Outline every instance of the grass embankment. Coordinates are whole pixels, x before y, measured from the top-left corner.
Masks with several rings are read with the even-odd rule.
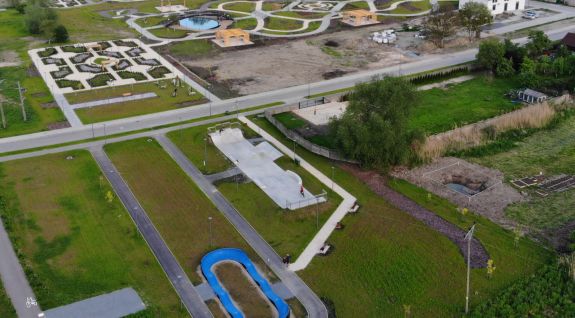
[[[414,14],[421,13],[423,12],[431,9],[431,5],[429,1],[428,0],[425,0],[421,1],[417,1],[405,2],[400,4],[394,9],[387,12],[394,14]]]
[[[310,125],[307,121],[298,116],[292,112],[285,112],[273,116],[287,128],[291,130],[303,128]],[[317,134],[318,135],[308,136],[305,138],[314,144],[331,149],[335,149],[334,140],[330,135]]]
[[[521,106],[516,104],[503,95],[513,89],[518,88],[519,84],[515,80],[490,78],[481,76],[471,80],[451,86],[446,89],[436,88],[420,92],[421,99],[418,107],[414,108],[410,120],[409,126],[413,129],[419,129],[428,134],[434,134],[452,129],[456,126],[460,126],[496,116],[513,110]]]
[[[411,312],[413,316],[442,317],[463,315],[466,269],[464,260],[454,243],[405,213],[398,211],[372,192],[368,187],[336,165],[335,170],[335,181],[358,198],[361,207],[357,215],[346,217],[343,222],[346,228],[331,235],[329,242],[335,246],[334,252],[328,257],[317,257],[300,275],[319,295],[332,301],[338,316],[347,317],[398,317],[404,315],[404,305],[411,305]],[[497,267],[494,277],[488,280],[484,269],[472,271],[472,306],[491,297],[515,280],[533,273],[550,256],[544,249],[526,240],[520,240],[519,247],[513,246],[513,234],[481,219],[477,234],[494,260]],[[332,162],[301,149],[299,155],[327,175],[331,175]],[[252,120],[286,145],[291,143],[264,119],[251,116]],[[452,213],[455,224],[465,227],[471,220],[458,221],[455,207],[439,205],[437,209],[446,209],[445,214]],[[432,203],[440,199],[432,197]]]
[[[127,213],[117,197],[109,204],[104,195],[112,189],[87,151],[76,151],[1,163],[1,197],[2,205],[0,212],[13,243],[20,256],[31,285],[43,309],[49,309],[126,287],[134,287],[150,308],[149,316],[162,316],[179,317],[183,314],[178,297]],[[73,156],[73,160],[67,160],[66,156]]]
[[[203,256],[211,250],[222,247],[234,247],[241,248],[250,253],[253,261],[258,263],[253,253],[240,235],[193,182],[176,164],[154,139],[149,142],[145,139],[134,140],[106,145],[106,151],[130,187],[164,239],[188,275],[191,281],[197,284],[201,282],[197,269]],[[209,217],[212,217],[212,246],[210,242]]]
[[[169,27],[159,27],[161,28],[156,28],[147,30],[147,31],[156,36],[162,38],[173,39],[177,39],[186,37],[189,33],[193,33],[193,31],[181,29],[176,29]]]
[[[158,81],[162,81],[168,86],[162,89],[154,82],[150,82],[91,90],[82,92],[77,92],[69,93],[65,95],[69,102],[73,104],[120,97],[124,94],[129,93],[133,95],[147,93],[155,93],[157,97],[142,99],[86,108],[80,108],[75,111],[84,124],[93,123],[128,117],[164,111],[186,107],[202,103],[205,99],[201,94],[197,92],[193,95],[188,95],[189,87],[187,84],[179,88],[176,97],[171,96],[174,90],[171,80],[160,80]]]
[[[222,283],[223,287],[227,290],[233,300],[235,300],[245,317],[273,317],[276,310],[269,303],[260,291],[258,285],[249,276],[245,271],[244,268],[235,263],[229,262],[224,262],[215,266],[214,270],[218,278]],[[241,298],[243,302],[236,301]]]
[[[255,10],[255,2],[236,2],[238,3],[234,3],[224,4],[222,8],[225,10],[229,10],[233,11],[244,12],[249,13]]]
[[[375,5],[378,10],[383,10],[389,8],[392,4],[403,0],[384,0],[382,1],[378,1],[374,2]]]
[[[515,147],[506,152],[484,156],[466,158],[474,162],[500,170],[504,173],[507,180],[539,174],[541,172],[548,176],[563,174],[575,174],[575,129],[575,118],[571,117],[552,129],[545,129],[537,132],[517,143]],[[558,193],[554,193],[545,198],[534,195],[529,202],[516,203],[507,207],[506,212],[507,216],[528,227],[539,230],[543,230],[557,227],[575,219],[575,210],[571,207],[575,206],[575,190]]]
[[[265,21],[264,27],[270,30],[274,30],[285,31],[295,30],[300,29],[303,25],[303,21],[288,19],[272,17],[267,17]]]
[[[0,13],[0,56],[9,55],[11,60],[22,61],[22,66],[6,67],[0,68],[0,79],[4,80],[0,85],[0,101],[2,101],[7,124],[7,128],[0,127],[0,138],[46,130],[53,124],[65,121],[63,114],[57,106],[50,104],[50,108],[45,106],[54,101],[47,87],[39,76],[34,76],[27,73],[27,66],[31,63],[26,51],[33,46],[38,46],[43,43],[30,40],[24,22],[23,15],[18,14],[15,10],[10,9]],[[18,80],[25,90],[24,95],[24,104],[28,120],[24,121],[20,106],[17,86]]]
[[[276,16],[289,17],[303,19],[320,19],[327,15],[329,13],[317,12],[308,12],[288,11],[280,11],[273,14]]]
[[[13,318],[17,318],[16,313],[9,298],[8,297],[2,285],[1,280],[0,283],[0,317]]]

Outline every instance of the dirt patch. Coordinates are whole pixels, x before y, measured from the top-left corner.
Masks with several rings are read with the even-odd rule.
[[[53,102],[42,103],[41,106],[43,109],[57,108],[58,106],[56,102],[52,101]]]
[[[71,126],[68,121],[62,121],[60,122],[59,122],[48,124],[47,129],[50,130],[54,130],[71,127]]]
[[[412,216],[443,235],[457,245],[462,255],[467,259],[467,242],[463,239],[466,232],[458,227],[419,205],[415,202],[399,193],[388,187],[386,178],[374,171],[367,171],[361,170],[357,166],[347,165],[342,165],[343,169],[351,173],[368,185],[373,192],[384,198],[395,207]],[[489,255],[480,242],[476,239],[472,240],[471,257],[471,268],[485,268],[489,259]]]
[[[240,95],[252,94],[324,80],[363,70],[380,68],[398,64],[400,61],[409,62],[411,58],[403,54],[402,50],[391,46],[378,44],[368,39],[370,33],[391,27],[378,25],[373,27],[350,30],[346,30],[295,40],[276,40],[264,42],[264,44],[238,50],[226,50],[219,53],[200,58],[188,58],[182,57],[182,63],[204,78],[197,69],[211,69],[213,78],[216,82],[229,84],[231,91],[237,91]]]
[[[7,67],[18,66],[20,65],[22,61],[20,59],[18,55],[15,51],[0,51],[0,67]]]
[[[461,207],[466,207],[475,212],[482,215],[507,228],[515,228],[517,223],[505,217],[504,210],[510,204],[526,200],[518,191],[503,182],[504,175],[498,170],[490,169],[480,165],[470,163],[461,159],[448,157],[443,157],[435,160],[429,164],[410,170],[403,168],[397,168],[390,172],[392,176],[406,180],[423,188]],[[477,190],[482,190],[477,194],[472,196],[461,193],[448,186],[449,182],[474,187],[473,183],[478,186]]]

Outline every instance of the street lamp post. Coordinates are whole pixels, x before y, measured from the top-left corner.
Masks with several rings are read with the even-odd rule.
[[[210,216],[208,217],[209,225],[209,245],[211,248],[213,244],[212,229],[212,216]]]
[[[319,200],[317,196],[316,199],[316,229],[319,229]]]
[[[467,248],[467,273],[466,294],[466,298],[465,313],[468,314],[469,307],[469,303],[470,281],[470,266],[471,244],[476,225],[474,223],[473,225],[467,233],[464,238],[464,239],[468,241]]]
[[[204,155],[203,166],[206,167],[207,159],[207,137],[205,137],[204,140],[205,144],[204,142]]]
[[[331,188],[333,192],[334,184],[334,166],[331,166],[332,172],[332,177],[331,179],[332,183]]]

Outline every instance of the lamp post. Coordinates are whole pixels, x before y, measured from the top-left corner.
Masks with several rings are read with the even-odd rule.
[[[474,223],[473,225],[467,233],[463,239],[468,241],[467,248],[467,273],[466,294],[466,298],[465,313],[468,314],[469,308],[469,303],[470,281],[470,262],[471,248],[471,244],[476,224]]]
[[[331,189],[333,192],[334,184],[334,166],[331,166],[332,172],[332,176],[331,180],[332,182]]]
[[[208,217],[209,225],[209,245],[211,248],[213,244],[212,229],[212,216],[210,216]]]
[[[204,157],[203,164],[204,168],[206,167],[207,159],[207,135],[204,139]]]
[[[296,161],[296,142],[295,137],[293,140],[292,138],[293,144],[293,158],[295,164]]]

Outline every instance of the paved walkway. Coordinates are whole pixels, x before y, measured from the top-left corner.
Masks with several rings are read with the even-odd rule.
[[[301,167],[302,167],[325,185],[329,187],[340,196],[343,200],[336,210],[332,214],[322,227],[307,246],[294,263],[290,264],[289,268],[294,271],[305,269],[321,248],[335,229],[337,223],[341,221],[343,218],[356,202],[356,198],[306,161],[299,157]],[[294,157],[294,152],[258,126],[243,116],[239,116],[239,120],[248,125],[248,127],[255,131],[288,156]]]
[[[311,318],[327,318],[328,316],[326,307],[319,298],[294,272],[287,270],[281,259],[274,250],[257,232],[230,203],[202,174],[176,146],[164,135],[159,135],[155,137],[164,149],[177,163],[181,168],[198,186],[228,220],[244,238],[266,264],[278,277],[291,292],[303,305]]]
[[[125,288],[120,290],[90,298],[67,305],[48,310],[44,312],[46,318],[121,318],[138,312],[146,309],[146,305],[133,288]]]
[[[13,247],[2,222],[0,219],[0,275],[4,288],[14,307],[19,318],[37,318],[41,311],[40,307],[31,305],[27,306],[27,302],[30,298],[36,300],[35,296],[29,284],[22,267],[14,251]]]
[[[85,108],[117,103],[125,102],[157,97],[158,95],[152,91],[148,93],[136,94],[134,95],[114,98],[99,100],[88,102],[75,104],[71,104],[70,107],[74,109]]]
[[[207,306],[203,301],[175,257],[172,253],[138,201],[111,161],[101,147],[90,148],[91,153],[118,196],[128,211],[136,225],[165,272],[187,310],[194,318],[207,317],[213,317]]]

